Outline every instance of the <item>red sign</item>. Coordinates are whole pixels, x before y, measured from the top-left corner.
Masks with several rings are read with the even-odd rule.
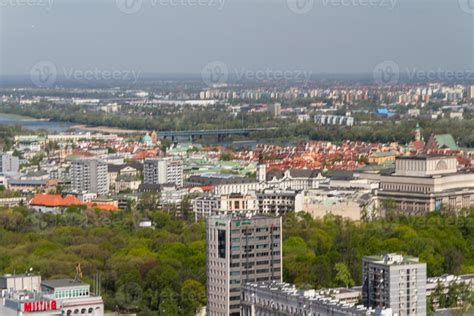
[[[41,301],[27,302],[22,304],[21,309],[24,312],[35,312],[40,311],[57,310],[57,303],[54,299],[49,301]]]

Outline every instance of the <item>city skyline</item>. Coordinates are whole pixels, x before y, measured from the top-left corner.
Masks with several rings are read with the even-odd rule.
[[[162,316],[423,316],[474,315],[474,289],[474,0],[0,0],[0,316],[66,315],[109,316],[129,315]]]

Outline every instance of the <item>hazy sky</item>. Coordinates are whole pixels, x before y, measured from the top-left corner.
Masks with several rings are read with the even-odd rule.
[[[222,61],[231,68],[259,70],[309,70],[315,73],[369,73],[379,63],[387,60],[394,61],[402,68],[458,70],[474,70],[474,0],[307,0],[306,7],[298,0],[168,0],[46,0],[0,0],[1,75],[29,74],[31,67],[39,61],[51,61],[58,67],[85,70],[93,69],[108,70],[135,70],[144,73],[200,73],[204,66],[211,61]]]

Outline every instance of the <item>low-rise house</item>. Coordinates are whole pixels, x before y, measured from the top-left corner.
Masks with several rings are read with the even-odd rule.
[[[137,162],[136,162],[131,163],[118,165],[112,164],[108,164],[108,172],[109,182],[112,186],[114,184],[118,176],[131,176],[138,177],[143,169],[143,165],[142,164]]]
[[[118,209],[117,205],[113,200],[109,201],[98,200],[86,202],[82,202],[80,199],[75,196],[71,195],[62,196],[58,194],[36,194],[30,202],[29,204],[31,208],[38,212],[47,213],[62,214],[64,210],[71,206],[84,206],[89,209],[97,209],[105,211],[117,211]]]
[[[125,175],[121,175],[115,179],[115,192],[132,191],[137,191],[141,183],[141,180],[136,176]]]
[[[76,197],[71,195],[64,196],[53,194],[36,194],[30,202],[29,204],[31,208],[38,212],[60,214],[64,212],[64,210],[70,206],[77,205],[82,205],[81,201]]]
[[[387,161],[394,161],[396,157],[396,153],[392,151],[383,152],[379,151],[372,153],[368,158],[368,162],[372,164],[383,165]]]
[[[58,183],[57,179],[41,180],[17,179],[12,179],[8,181],[8,189],[13,191],[32,192],[48,192],[55,189]]]

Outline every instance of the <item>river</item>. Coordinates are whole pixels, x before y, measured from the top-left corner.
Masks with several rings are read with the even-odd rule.
[[[69,123],[53,121],[43,120],[39,120],[32,118],[11,114],[0,113],[0,125],[18,125],[26,129],[35,130],[43,129],[52,132],[63,132],[69,129],[73,124]]]

